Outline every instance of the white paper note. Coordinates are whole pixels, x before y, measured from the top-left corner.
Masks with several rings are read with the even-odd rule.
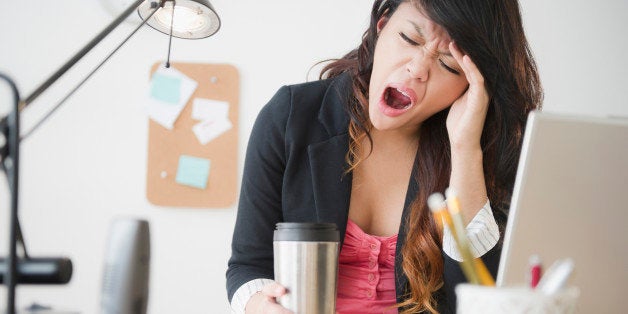
[[[223,119],[215,120],[214,121],[210,120],[201,122],[193,126],[193,131],[200,143],[204,145],[211,141],[232,128],[231,122],[227,119]]]
[[[199,98],[195,98],[193,101],[192,118],[196,120],[207,121],[214,121],[224,119],[228,119],[229,103],[225,101],[221,101],[209,99]]]
[[[168,68],[160,67],[154,74],[151,83],[151,88],[146,103],[146,109],[149,117],[156,122],[168,129],[172,130],[175,122],[191,96],[197,88],[198,83],[172,67]]]

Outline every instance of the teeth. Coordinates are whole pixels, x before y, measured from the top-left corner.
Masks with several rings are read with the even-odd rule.
[[[398,91],[403,95],[409,99],[410,99],[410,103],[403,108],[404,110],[409,108],[412,104],[412,101],[409,95],[403,91],[402,91],[398,89],[396,90]]]

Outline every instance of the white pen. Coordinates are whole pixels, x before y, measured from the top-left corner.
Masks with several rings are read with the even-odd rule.
[[[562,289],[568,280],[574,269],[574,264],[573,259],[567,258],[565,259],[558,260],[552,264],[552,265],[546,272],[542,277],[537,286],[536,289],[542,292],[547,295],[551,295],[556,293]]]

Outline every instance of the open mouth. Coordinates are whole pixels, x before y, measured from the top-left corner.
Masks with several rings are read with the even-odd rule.
[[[401,110],[408,109],[412,105],[412,101],[409,95],[401,91],[396,88],[391,87],[387,87],[384,93],[384,100],[386,105],[394,109]]]

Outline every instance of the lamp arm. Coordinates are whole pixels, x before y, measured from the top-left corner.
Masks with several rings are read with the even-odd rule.
[[[45,114],[31,129],[21,136],[21,140],[29,136],[37,129],[58,109],[90,78],[129,40],[157,11],[157,10],[160,5],[154,7],[154,9],[140,24],[114,49],[84,78],[61,99],[58,103],[54,105],[52,109]],[[161,5],[167,1],[173,1],[171,0],[161,0]]]
[[[94,38],[89,42],[69,60],[45,81],[27,97],[20,106],[21,111],[39,96],[81,59],[93,48],[129,16],[145,0],[137,0],[132,4]]]

